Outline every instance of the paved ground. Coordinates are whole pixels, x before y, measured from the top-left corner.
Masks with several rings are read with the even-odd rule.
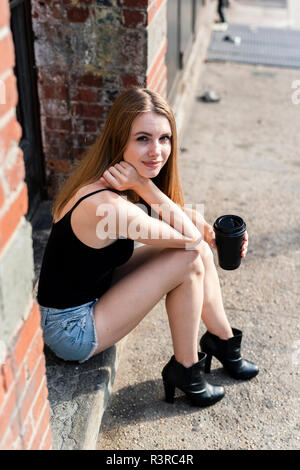
[[[129,336],[121,358],[109,406],[104,414],[97,449],[300,449],[299,420],[299,384],[300,350],[299,306],[300,250],[300,155],[300,105],[291,104],[292,82],[300,78],[300,71],[249,65],[209,63],[205,65],[181,146],[180,165],[186,203],[204,203],[205,217],[211,224],[220,214],[235,213],[246,219],[249,236],[249,248],[247,257],[238,270],[230,272],[218,268],[226,311],[233,327],[244,330],[243,353],[245,357],[258,363],[261,373],[250,382],[238,382],[227,377],[217,361],[213,360],[210,382],[223,384],[226,390],[226,398],[212,407],[204,409],[190,407],[184,395],[178,395],[173,406],[165,402],[161,377],[161,369],[173,353],[167,318],[163,299]],[[205,89],[215,89],[222,97],[220,104],[205,104],[196,99]],[[199,336],[206,330],[202,323]]]

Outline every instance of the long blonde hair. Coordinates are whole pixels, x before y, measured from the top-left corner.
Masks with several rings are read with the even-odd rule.
[[[53,203],[52,216],[57,219],[61,211],[67,203],[82,186],[96,182],[108,168],[121,161],[129,138],[132,124],[135,118],[142,113],[151,111],[164,116],[169,120],[172,134],[170,156],[160,172],[153,180],[157,187],[182,208],[184,204],[183,194],[179,176],[177,161],[177,133],[175,120],[173,112],[166,100],[157,93],[145,88],[131,88],[122,92],[113,104],[111,108],[102,133],[67,179],[58,193]],[[128,198],[133,202],[140,202],[139,196],[133,191],[126,191]]]

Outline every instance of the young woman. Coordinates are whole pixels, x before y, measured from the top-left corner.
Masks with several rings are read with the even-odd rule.
[[[204,406],[212,404],[224,397],[224,387],[210,385],[204,377],[204,366],[209,373],[212,355],[218,358],[231,376],[247,380],[259,373],[256,365],[241,358],[240,351],[242,332],[231,328],[224,310],[218,277],[210,247],[215,248],[214,232],[201,215],[190,209],[185,209],[177,166],[177,140],[174,116],[167,102],[159,95],[147,89],[132,88],[123,92],[112,106],[102,134],[67,180],[54,201],[52,229],[44,255],[39,281],[38,296],[42,317],[42,325],[45,343],[62,359],[83,362],[114,344],[130,332],[166,293],[166,307],[174,350],[174,354],[162,372],[167,402],[173,402],[175,386],[185,392],[195,406]],[[202,352],[198,352],[197,338],[201,316],[208,330],[200,341]],[[246,235],[241,255],[246,256],[248,242]],[[140,242],[145,245],[134,250],[134,241]]]

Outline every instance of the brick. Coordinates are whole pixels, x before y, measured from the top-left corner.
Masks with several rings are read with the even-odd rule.
[[[7,0],[0,2],[0,28],[4,26],[9,26],[10,24],[10,16],[9,1]]]
[[[125,26],[132,27],[144,26],[144,28],[147,24],[147,15],[143,12],[136,10],[123,10],[122,13],[122,22]]]
[[[75,144],[70,144],[67,148],[66,145],[53,146],[55,145],[49,146],[45,146],[45,153],[47,156],[47,161],[51,162],[48,167],[49,170],[56,167],[57,166],[56,161],[67,161],[72,162],[73,150],[73,145]],[[64,167],[68,170],[69,164],[67,163],[63,164],[62,162],[63,167]],[[47,167],[47,162],[46,165]]]
[[[148,81],[147,86],[153,90],[157,90],[157,87],[160,82],[161,82],[163,76],[166,80],[166,74],[167,70],[165,62],[163,57],[160,63],[156,68],[155,73],[152,77],[151,81],[152,82]]]
[[[0,131],[1,135],[1,151],[2,149],[4,155],[4,159],[5,159],[11,145],[13,141],[14,142],[18,143],[20,140],[22,136],[22,128],[19,123],[14,116]],[[4,163],[0,160],[0,164]]]
[[[14,450],[24,450],[22,441],[20,437],[19,436],[13,444],[11,449]]]
[[[78,88],[80,89],[77,89],[73,97],[72,98],[73,101],[85,102],[96,103],[98,102],[98,93],[95,91],[88,89]]]
[[[73,150],[74,159],[74,163],[76,163],[82,160],[83,157],[86,149],[84,148],[80,148],[74,147]]]
[[[15,75],[12,72],[11,74],[7,76],[6,80],[4,81],[5,91],[5,103],[0,105],[0,116],[2,116],[6,114],[12,108],[16,107],[18,101],[18,97],[16,79]],[[1,53],[2,55],[2,50]],[[0,67],[1,69],[1,64]]]
[[[122,83],[124,88],[128,88],[132,86],[139,86],[143,87],[144,85],[144,81],[143,77],[139,77],[134,75],[125,75],[123,76],[122,77]]]
[[[9,426],[10,431],[12,436],[12,440],[13,442],[17,440],[17,439],[21,434],[22,429],[22,425],[18,411],[16,413],[15,411],[13,418],[11,418]]]
[[[20,367],[21,364],[34,337],[36,333],[40,327],[40,313],[38,305],[35,301],[29,316],[18,333],[17,337],[17,341],[14,350],[14,359],[15,357],[17,367]]]
[[[42,439],[40,450],[52,450],[52,435],[50,426],[48,426],[48,428],[46,430],[45,435]]]
[[[41,414],[43,408],[46,402],[47,402],[48,392],[46,384],[46,379],[44,379],[42,383],[41,389],[37,398],[33,406],[32,413],[33,419],[35,423],[37,423]]]
[[[82,8],[72,7],[68,7],[67,10],[67,17],[68,21],[75,23],[82,23],[86,21],[89,16],[90,12],[88,8]]]
[[[92,105],[88,104],[76,103],[78,104],[74,104],[70,107],[72,108],[71,112],[76,116],[81,117],[91,117],[100,118],[104,116],[107,112],[107,108],[106,107],[93,104]]]
[[[160,79],[156,86],[156,91],[161,95],[165,97],[166,96],[167,80],[167,69],[166,66],[163,72],[160,77]]]
[[[17,373],[16,382],[16,387],[19,393],[20,395],[25,388],[28,378],[26,370],[26,364],[23,364],[21,368]]]
[[[8,429],[6,432],[5,436],[2,441],[2,443],[0,440],[0,450],[10,450],[12,447],[14,441],[13,438],[11,429]]]
[[[8,392],[10,387],[13,382],[14,378],[12,368],[12,363],[11,356],[7,356],[5,360],[5,362],[2,366],[2,373],[4,390],[6,393]]]
[[[33,402],[36,398],[38,391],[43,380],[46,372],[44,360],[41,359],[38,364],[36,369],[34,373],[27,382],[22,398],[22,402],[19,404],[20,410],[20,414],[22,421],[26,421],[25,420]]]
[[[49,10],[51,17],[52,18],[56,20],[63,21],[64,17],[63,12],[64,14],[63,10],[60,5],[56,3],[52,4],[52,2],[49,2],[47,6]]]
[[[31,441],[34,434],[34,425],[32,417],[30,413],[29,413],[24,423],[22,428],[23,440],[25,449],[29,449],[29,446]]]
[[[1,60],[0,63],[0,74],[15,66],[15,55],[13,43],[12,34],[10,33],[1,40],[0,41]]]
[[[62,85],[52,84],[54,85],[44,85],[42,88],[43,97],[46,99],[60,99],[64,100],[67,99],[67,87]]]
[[[46,405],[44,409],[43,414],[40,421],[37,429],[36,430],[36,435],[30,447],[30,450],[39,450],[40,446],[42,443],[42,439],[44,435],[48,428],[50,420],[50,410],[48,405]]]
[[[47,117],[45,123],[47,128],[53,130],[61,130],[70,131],[72,128],[72,123],[71,119],[63,119],[51,117]]]
[[[56,86],[61,87],[65,87],[66,83],[68,82],[69,72],[65,69],[60,68],[60,67],[55,64],[51,65],[51,74],[49,74],[49,70],[46,66],[45,69],[38,68],[38,82],[41,87],[46,86],[52,87]]]
[[[5,192],[3,186],[3,184],[0,180],[0,209],[1,209],[4,203],[5,199]]]
[[[88,132],[96,132],[99,128],[98,121],[90,119],[84,119],[80,120],[77,120],[74,126],[74,132],[78,133],[81,132],[83,133]]]
[[[37,331],[37,332],[26,355],[26,364],[27,376],[30,376],[39,360],[40,360],[41,356],[44,357],[43,354],[44,343],[42,335],[42,331],[39,327]]]
[[[3,404],[6,392],[4,384],[4,379],[2,373],[2,367],[0,367],[0,410],[2,405]]]
[[[160,63],[163,59],[165,56],[167,49],[167,41],[164,41],[158,54],[155,59],[150,66],[147,73],[147,87],[152,80],[155,74]]]
[[[90,73],[86,73],[78,78],[78,75],[73,75],[72,78],[73,82],[74,82],[79,86],[86,86],[90,87],[101,88],[103,83],[102,75]]]
[[[72,170],[72,166],[70,161],[67,161],[59,160],[51,158],[52,159],[47,159],[46,165],[47,169],[54,171],[56,173],[67,173],[71,171]]]
[[[149,3],[151,3],[151,0],[120,0],[120,5],[121,7],[138,8],[143,8],[143,9],[147,8]]]
[[[7,396],[5,401],[0,412],[0,443],[9,425],[13,412],[15,409],[17,401],[17,399],[16,390],[14,386],[13,388]]]
[[[0,220],[0,253],[12,235],[17,226],[19,222],[21,217],[27,212],[28,208],[28,200],[27,185],[23,182],[23,186],[19,194],[11,204],[9,208],[2,216]]]
[[[152,0],[151,4],[149,6],[148,12],[147,25],[149,25],[155,16],[158,12],[160,7],[164,1],[165,0]]]
[[[71,145],[72,139],[70,134],[65,131],[58,130],[54,131],[50,130],[52,131],[45,131],[44,134],[44,144],[47,146],[57,146],[66,149]]]
[[[4,169],[4,172],[5,178],[9,186],[10,192],[14,192],[22,181],[24,180],[25,176],[25,168],[23,156],[23,153],[21,149],[18,149],[18,152],[17,157],[15,161],[12,166],[9,167]]]

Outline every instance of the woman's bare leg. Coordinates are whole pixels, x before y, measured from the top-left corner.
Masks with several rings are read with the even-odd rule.
[[[205,270],[203,289],[203,298],[202,319],[207,329],[212,333],[218,336],[222,339],[227,339],[233,336],[232,331],[224,309],[220,285],[217,271],[215,266],[212,252],[208,245],[203,242],[198,247],[198,251],[204,264]],[[129,262],[122,266],[117,270],[116,281],[135,269],[140,265],[160,252],[163,248],[154,247],[149,245],[145,245],[136,249],[132,257]],[[172,324],[172,320],[176,321],[177,315],[172,316],[172,306],[168,313],[171,332],[176,329],[180,332],[180,328]],[[169,294],[165,304],[170,303],[172,298],[176,299],[176,292]],[[173,332],[172,339],[175,334]],[[176,301],[172,303],[176,304]],[[173,345],[174,347],[174,338]]]
[[[198,362],[198,334],[201,316],[203,301],[203,276],[200,276],[198,272],[189,280],[188,286],[184,283],[167,293],[166,300],[166,307],[173,344],[174,354],[177,361],[181,363],[186,367]]]
[[[213,253],[207,244],[201,254],[205,269],[203,305],[202,314],[202,319],[208,331],[222,339],[227,339],[234,336],[224,309],[221,291],[218,274],[214,262]]]
[[[115,269],[113,277],[112,284],[113,285],[127,275],[135,270],[144,263],[152,258],[165,249],[165,248],[155,246],[147,245],[142,245],[135,248],[132,256],[127,262]]]
[[[175,356],[177,360],[187,367],[198,361],[198,351],[197,336],[203,300],[203,292],[202,288],[204,273],[204,267],[198,252],[193,250],[173,249],[164,249],[125,276],[113,285],[99,300],[95,306],[95,323],[99,345],[95,353],[96,354],[114,344],[133,330],[144,317],[158,302],[165,294],[177,289],[173,297],[174,301],[168,304],[168,316],[171,308],[177,309],[173,316],[177,318],[177,322],[175,326],[171,319],[171,329]]]

